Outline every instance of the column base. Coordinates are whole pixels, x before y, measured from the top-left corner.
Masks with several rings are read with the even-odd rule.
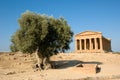
[[[75,53],[105,53],[105,51],[103,50],[79,50],[75,51]]]

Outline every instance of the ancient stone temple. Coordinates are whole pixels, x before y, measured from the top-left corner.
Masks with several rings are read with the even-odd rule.
[[[75,35],[75,52],[82,53],[87,52],[88,54],[88,52],[92,53],[101,52],[107,52],[111,51],[111,39],[110,39],[103,37],[102,33],[100,32],[88,31],[84,31],[86,32],[82,32],[80,33]]]

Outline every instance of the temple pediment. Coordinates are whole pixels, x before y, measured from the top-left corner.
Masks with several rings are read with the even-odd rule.
[[[85,31],[83,32],[82,32],[78,34],[76,34],[76,36],[85,35],[92,35],[99,34],[103,34],[100,32],[89,31]]]

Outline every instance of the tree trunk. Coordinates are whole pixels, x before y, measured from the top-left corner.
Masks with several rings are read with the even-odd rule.
[[[49,58],[45,57],[44,59],[43,57],[43,62],[42,62],[44,70],[50,69],[51,67],[50,61]]]
[[[38,55],[39,53],[38,52],[38,48],[35,53],[35,54],[37,61],[36,68],[39,68],[39,70],[42,70],[41,66],[42,60],[42,55],[40,59],[40,56]]]
[[[49,58],[45,57],[41,57],[43,56],[38,52],[38,48],[35,53],[37,61],[37,66],[39,69],[40,70],[46,70],[50,68],[51,68],[51,64],[50,63]]]

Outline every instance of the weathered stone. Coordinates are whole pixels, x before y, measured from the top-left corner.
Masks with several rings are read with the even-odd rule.
[[[75,52],[79,53],[88,52],[92,53],[91,52],[93,53],[100,52],[106,52],[107,50],[107,52],[111,51],[111,39],[106,39],[108,38],[103,37],[101,32],[86,31],[85,32],[81,32],[81,33],[75,35]]]
[[[97,64],[80,64],[76,65],[77,72],[78,71],[84,74],[94,74],[98,73],[98,69],[100,69],[100,66],[99,68]],[[100,70],[99,71],[100,73]]]

